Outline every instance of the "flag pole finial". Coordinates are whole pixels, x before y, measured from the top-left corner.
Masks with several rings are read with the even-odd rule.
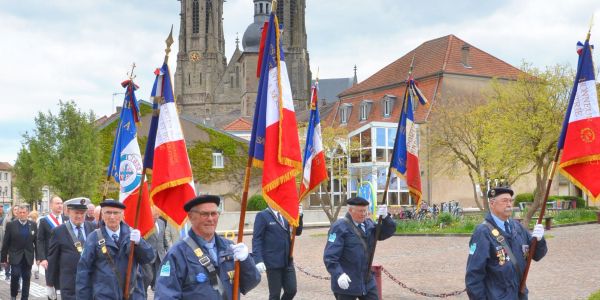
[[[272,0],[271,10],[275,15],[277,11],[277,0]]]
[[[133,73],[136,66],[135,62],[132,63],[131,71],[128,74],[127,72],[127,77],[131,80],[132,80],[137,76],[133,74],[135,73]]]
[[[171,46],[173,43],[174,42],[172,34],[173,32],[173,26],[172,24],[171,29],[169,35],[165,41],[165,42],[167,46],[165,50],[165,56],[164,63],[166,63],[168,62],[169,54],[171,51]]]
[[[320,67],[317,68],[316,81],[320,80],[319,79],[319,75]]]
[[[586,38],[586,40],[589,40],[591,35],[591,30],[593,26],[594,20],[594,16],[593,12],[590,20],[590,22],[588,32]]]
[[[411,76],[413,72],[414,66],[415,53],[414,52],[412,58],[411,63],[409,69],[408,76],[409,74],[409,78]]]

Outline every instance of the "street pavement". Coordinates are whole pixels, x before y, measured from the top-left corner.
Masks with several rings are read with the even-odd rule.
[[[547,232],[549,253],[541,262],[533,262],[528,279],[530,294],[529,299],[547,299],[556,300],[586,299],[593,292],[600,289],[600,254],[598,250],[600,238],[600,224],[554,228]],[[434,294],[446,293],[464,289],[464,279],[469,237],[428,237],[396,236],[378,243],[375,264],[380,264],[402,283],[415,290]],[[295,260],[297,265],[313,275],[322,277],[329,276],[324,267],[322,257],[327,231],[326,227],[317,229],[305,229],[302,235],[296,239]],[[297,271],[298,292],[296,300],[332,299],[329,281],[312,277]],[[383,299],[428,299],[402,287],[382,274]],[[268,299],[268,291],[265,274],[258,286],[241,299],[260,300]],[[33,279],[29,299],[44,299],[43,274],[38,281]],[[0,300],[9,299],[9,282],[5,281],[3,272],[0,276]],[[462,293],[449,299],[467,299],[466,295]],[[243,240],[251,246],[251,237],[247,236]],[[150,293],[149,300],[154,297]]]

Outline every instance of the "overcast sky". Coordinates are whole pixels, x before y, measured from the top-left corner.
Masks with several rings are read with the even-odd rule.
[[[56,111],[58,100],[74,100],[84,111],[93,110],[98,117],[110,114],[116,105],[121,105],[123,96],[120,84],[135,61],[139,99],[148,99],[154,78],[153,70],[161,64],[164,56],[165,39],[172,24],[176,40],[179,32],[180,1],[174,0],[79,0],[38,0],[18,1],[0,0],[0,54],[1,60],[0,84],[3,92],[0,113],[0,160],[14,164],[23,133],[33,129],[35,117],[39,111]],[[311,68],[315,76],[318,66],[320,78],[351,77],[357,64],[359,82],[427,40],[453,34],[473,45],[515,66],[520,66],[523,60],[542,68],[556,63],[576,65],[575,43],[584,39],[593,13],[600,19],[600,0],[572,0],[568,1],[538,0],[481,1],[475,0],[432,1],[362,0],[307,0],[306,21]],[[234,52],[236,34],[241,39],[246,28],[253,20],[253,0],[227,0],[224,5],[224,25],[227,58]],[[600,44],[600,31],[596,25],[592,32],[592,43]],[[170,68],[175,72],[175,56],[171,55]],[[177,53],[177,41],[173,46],[173,54]]]

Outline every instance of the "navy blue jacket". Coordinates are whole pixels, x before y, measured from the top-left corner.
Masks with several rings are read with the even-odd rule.
[[[505,261],[501,264],[502,247],[486,225],[482,224],[478,225],[473,234],[469,243],[470,250],[467,262],[465,282],[469,299],[492,299],[496,300],[509,299],[527,299],[527,288],[524,295],[519,295],[519,286],[525,268],[527,251],[532,240],[531,234],[518,222],[510,220],[511,234],[506,233],[503,228],[497,227],[490,213],[488,213],[485,220],[499,231],[500,235],[504,237],[514,256],[521,272],[517,272],[511,261]],[[537,244],[533,260],[538,261],[544,257],[547,252],[546,240],[542,239]]]
[[[49,242],[49,248],[47,257],[48,263],[48,268],[45,275],[49,286],[52,286],[61,291],[61,299],[67,300],[71,299],[75,299],[75,282],[78,262],[80,258],[80,254],[77,250],[66,226],[72,226],[68,221],[55,228]],[[90,222],[83,222],[84,233],[87,238],[94,229]]]
[[[350,220],[351,225],[342,219],[337,220],[332,226],[328,233],[328,240],[324,252],[324,262],[327,269],[331,276],[331,288],[334,293],[357,296],[365,295],[368,291],[376,285],[374,276],[370,276],[370,280],[367,281],[368,267],[369,254],[372,252],[375,239],[376,223],[370,219],[366,219],[366,238],[369,252],[365,252],[359,236],[348,226],[355,226],[359,232],[363,231],[352,222],[351,215],[347,213],[345,218]],[[395,232],[396,228],[396,224],[388,213],[388,216],[382,220],[382,225],[379,240],[384,240],[392,236]],[[344,290],[339,287],[337,283],[338,277],[344,273],[349,276],[351,281],[348,289]]]
[[[291,240],[291,232],[289,224],[284,217],[284,226],[279,223],[271,209],[267,208],[256,215],[253,232],[252,249],[253,256],[256,263],[264,262],[267,269],[274,269],[287,267],[292,264],[289,257]],[[299,226],[296,230],[296,236],[301,235],[303,227],[302,215],[300,217]]]
[[[155,294],[155,300],[191,299],[221,299],[218,292],[211,286],[209,274],[205,267],[200,264],[198,258],[184,240],[180,240],[172,246],[167,253],[163,261],[156,279]],[[219,260],[218,264],[211,260],[213,264],[217,269],[218,275],[222,283],[228,300],[232,298],[233,277],[229,277],[230,271],[233,276],[234,265],[233,252],[230,246],[233,242],[215,234],[215,241],[217,249],[217,255]],[[251,256],[248,256],[248,258],[240,263],[240,292],[245,294],[259,284],[261,278],[259,273]],[[210,258],[208,250],[201,246],[202,252]]]
[[[123,299],[123,291],[119,286],[119,282],[110,264],[106,255],[102,253],[97,232],[95,230],[87,237],[84,249],[77,267],[76,286],[76,299]],[[107,233],[103,222],[101,228],[105,240],[107,249],[120,276],[120,281],[124,284],[131,244],[130,237],[130,227],[121,221],[118,247]],[[142,238],[137,246],[135,244],[134,253],[134,261],[131,274],[130,285],[135,287],[130,299],[137,300],[146,298],[145,292],[142,287],[143,283],[142,276],[140,270],[140,265],[152,262],[155,257],[154,251],[150,245]]]

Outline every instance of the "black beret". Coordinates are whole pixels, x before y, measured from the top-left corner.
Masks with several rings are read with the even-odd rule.
[[[369,205],[369,201],[361,197],[353,197],[349,199],[348,199],[346,203],[349,205],[365,206]]]
[[[204,203],[214,203],[218,206],[220,203],[220,197],[215,195],[201,195],[192,199],[185,203],[183,209],[187,212],[188,212],[195,206]]]
[[[514,195],[514,191],[511,189],[507,187],[494,187],[496,188],[491,188],[488,192],[488,198],[493,198],[497,196],[498,195],[507,193],[511,195],[509,196],[513,196]]]
[[[87,210],[87,205],[91,203],[91,202],[88,198],[82,197],[78,197],[76,198],[70,199],[64,202],[69,209],[82,210]]]
[[[118,201],[111,199],[105,199],[104,201],[100,203],[100,206],[103,207],[113,207],[123,209],[127,208],[126,207],[124,204],[119,201]]]

